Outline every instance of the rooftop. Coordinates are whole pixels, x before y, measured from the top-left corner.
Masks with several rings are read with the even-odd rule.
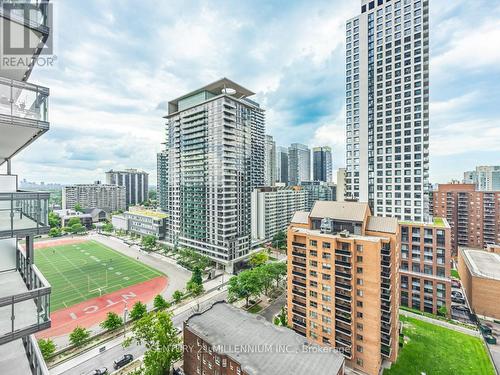
[[[381,241],[389,241],[389,237],[369,235],[361,235],[357,234],[349,233],[348,237],[344,237],[339,233],[329,233],[321,232],[321,230],[303,228],[297,227],[293,227],[293,232],[300,233],[308,235],[319,236],[323,237],[337,240],[354,239],[373,242],[375,243]]]
[[[436,217],[434,217],[432,221],[425,222],[409,221],[400,221],[399,224],[406,225],[418,225],[431,226],[443,228],[448,228],[450,227],[448,222],[446,218]]]
[[[461,248],[460,251],[463,255],[466,263],[470,272],[474,276],[491,279],[494,279],[500,281],[500,254],[493,253],[481,250],[477,250],[464,248]]]
[[[367,203],[355,202],[320,201],[316,201],[310,213],[310,217],[319,218],[330,218],[338,220],[350,221],[363,222],[370,211]]]
[[[293,216],[291,222],[291,223],[304,224],[308,224],[309,212],[303,211],[296,211]]]
[[[397,219],[390,217],[369,216],[366,230],[375,232],[392,233],[394,234],[398,232],[398,223]]]
[[[204,340],[211,344],[214,351],[228,355],[239,363],[243,371],[251,375],[264,374],[282,375],[297,374],[313,374],[317,375],[336,374],[344,364],[344,357],[333,348],[324,348],[310,342],[290,329],[274,325],[257,316],[236,308],[223,302],[217,302],[210,308],[202,313],[195,314],[186,321],[186,327]]]
[[[168,215],[164,213],[156,211],[146,210],[137,209],[133,209],[125,213],[129,214],[133,214],[143,216],[160,219],[163,219],[168,217]]]

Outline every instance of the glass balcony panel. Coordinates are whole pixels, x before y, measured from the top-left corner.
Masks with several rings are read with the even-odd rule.
[[[42,234],[47,233],[49,229],[48,222],[48,205],[49,193],[26,192],[16,192],[14,193],[0,193],[0,235],[8,235],[10,236],[28,234]]]
[[[0,77],[0,114],[14,117],[39,121],[48,122],[48,103],[49,89],[41,86],[13,80],[6,79]]]

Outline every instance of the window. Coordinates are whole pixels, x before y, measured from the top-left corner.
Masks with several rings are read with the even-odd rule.
[[[363,347],[359,345],[357,345],[357,352],[362,353],[363,351]]]

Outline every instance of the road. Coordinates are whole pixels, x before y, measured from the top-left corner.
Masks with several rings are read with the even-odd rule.
[[[105,344],[106,350],[99,354],[99,348],[94,349],[54,368],[49,371],[51,375],[78,375],[87,374],[96,368],[107,367],[109,372],[113,370],[113,361],[119,358],[125,354],[131,354],[136,358],[144,354],[145,348],[134,344],[125,349],[120,345],[123,341],[123,336]],[[203,310],[209,307],[215,302],[227,299],[227,291],[225,287],[220,290],[216,290],[200,297],[197,301],[193,301],[186,305],[174,310],[173,324],[177,327],[182,330],[183,322],[195,312]]]

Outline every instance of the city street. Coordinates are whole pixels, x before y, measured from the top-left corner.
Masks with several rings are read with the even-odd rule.
[[[102,345],[107,349],[101,353],[97,347],[50,370],[50,375],[79,375],[86,374],[97,368],[103,367],[107,367],[109,372],[113,370],[113,361],[119,358],[125,354],[131,354],[136,358],[144,354],[145,348],[141,346],[133,345],[125,349],[120,345],[123,341],[123,336]],[[227,292],[226,287],[222,287],[221,291],[217,290],[212,291],[189,303],[174,310],[174,316],[173,321],[175,326],[182,330],[183,322],[196,312],[201,311],[209,307],[215,302],[227,299]]]

